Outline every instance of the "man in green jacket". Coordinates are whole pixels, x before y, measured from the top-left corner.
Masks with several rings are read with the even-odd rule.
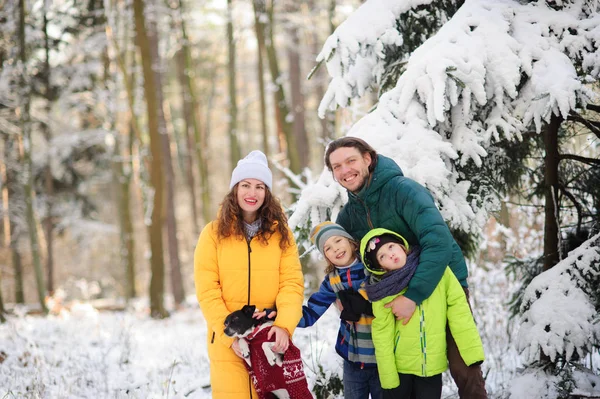
[[[348,190],[348,201],[339,214],[336,222],[342,226],[359,242],[369,230],[376,228],[386,228],[403,236],[410,245],[418,245],[422,248],[418,267],[405,293],[388,304],[396,318],[408,324],[418,304],[429,297],[440,281],[448,265],[465,291],[468,299],[467,269],[463,254],[452,236],[429,191],[418,183],[404,176],[400,168],[392,159],[377,154],[375,150],[363,140],[353,137],[343,137],[332,142],[328,145],[325,156],[325,163],[336,181]],[[487,397],[485,386],[480,366],[466,366],[460,355],[452,334],[447,330],[448,357],[451,374],[458,387],[460,398],[478,399]]]

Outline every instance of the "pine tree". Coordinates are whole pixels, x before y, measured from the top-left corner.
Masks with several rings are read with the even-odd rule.
[[[519,185],[533,188],[529,198],[543,199],[545,215],[545,243],[543,259],[531,260],[527,274],[532,284],[543,269],[555,276],[556,263],[569,276],[577,269],[573,259],[567,260],[561,250],[560,238],[568,235],[569,224],[573,223],[572,234],[579,242],[591,236],[581,233],[598,221],[597,179],[598,173],[597,146],[584,154],[571,153],[569,146],[573,136],[567,132],[571,121],[587,126],[587,134],[598,138],[597,125],[592,116],[577,120],[585,108],[594,108],[592,86],[600,76],[600,30],[600,8],[596,2],[521,2],[509,0],[468,0],[463,3],[438,1],[426,7],[423,2],[380,1],[370,0],[361,5],[327,40],[316,61],[326,63],[332,79],[319,108],[320,116],[378,89],[380,94],[377,108],[357,122],[347,134],[365,139],[381,154],[392,157],[408,176],[423,184],[432,192],[443,215],[466,254],[476,250],[476,239],[490,211],[499,208],[499,200]],[[305,187],[290,220],[292,226],[305,229],[329,217],[334,218],[346,199],[344,192],[325,170],[317,182]],[[550,344],[540,347],[540,339],[532,339],[531,351],[540,356],[531,367],[534,373],[544,374],[548,369],[559,370],[562,393],[567,396],[574,388],[573,366],[562,368],[554,353],[562,352]],[[590,263],[579,264],[587,286],[582,290],[586,303],[597,303],[596,261],[592,259],[600,244],[596,236],[586,242],[585,250]],[[568,348],[570,338],[566,332],[543,326],[547,336],[559,336]],[[522,298],[512,305],[531,315],[537,308]],[[592,331],[593,317],[578,321],[582,327]],[[593,345],[597,345],[597,335],[588,336]],[[530,162],[534,155],[544,162]]]

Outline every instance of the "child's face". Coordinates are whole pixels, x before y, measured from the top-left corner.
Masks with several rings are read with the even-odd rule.
[[[401,245],[397,243],[390,242],[385,244],[377,251],[376,258],[381,267],[385,270],[388,271],[396,270],[402,268],[406,263],[406,253],[404,249]]]
[[[355,259],[355,251],[350,241],[346,237],[340,236],[332,236],[326,240],[323,249],[325,257],[335,266],[339,266],[341,267],[350,265]]]

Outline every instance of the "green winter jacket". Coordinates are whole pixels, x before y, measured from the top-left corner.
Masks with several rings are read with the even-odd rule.
[[[462,286],[467,288],[467,277],[468,273],[463,255],[435,204],[432,196],[426,188],[414,181],[404,176],[398,165],[390,158],[378,154],[377,164],[367,183],[357,194],[348,191],[349,200],[338,216],[336,221],[359,242],[367,232],[373,228],[385,228],[400,234],[412,245],[421,245],[421,252],[419,265],[404,295],[418,304],[429,297],[444,274],[445,269],[448,265]]]
[[[442,373],[447,369],[446,340],[446,325],[448,325],[457,344],[460,354],[467,366],[484,360],[484,352],[481,340],[463,289],[452,271],[447,266],[441,280],[429,297],[418,306],[408,324],[404,325],[396,319],[390,308],[384,306],[403,293],[386,297],[373,303],[373,312],[375,317],[372,323],[372,336],[381,385],[385,389],[393,389],[400,384],[398,373],[428,377]],[[361,256],[364,252],[365,242],[374,236],[393,232],[382,229],[375,229],[367,234],[361,243]]]

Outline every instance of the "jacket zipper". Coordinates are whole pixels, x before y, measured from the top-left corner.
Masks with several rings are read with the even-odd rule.
[[[246,239],[246,240],[248,248],[248,288],[247,305],[250,305],[251,289],[251,253],[252,251],[250,243],[252,239],[253,238]],[[249,398],[252,399],[252,382],[250,378],[248,380],[249,387],[248,385],[249,391]]]
[[[419,305],[420,321],[420,340],[422,355],[422,376],[427,378],[427,351],[425,325],[425,321],[424,312],[421,305]]]
[[[250,243],[252,239],[252,238],[245,240],[247,241],[248,251],[248,288],[247,305],[250,305],[251,289],[251,256],[250,256],[252,251]]]

